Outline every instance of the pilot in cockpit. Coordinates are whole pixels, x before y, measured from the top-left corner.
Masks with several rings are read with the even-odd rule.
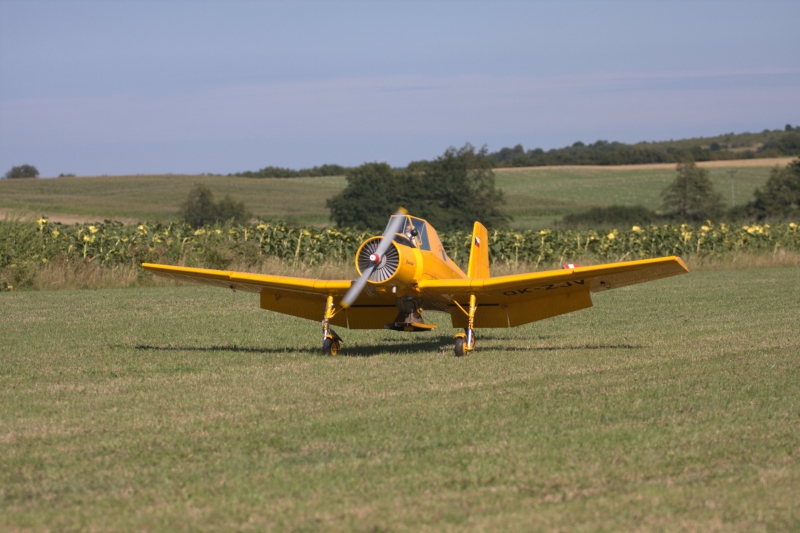
[[[403,233],[406,237],[413,241],[414,239],[413,238],[416,232],[415,233],[414,227],[410,218],[406,217],[406,223],[404,228]]]

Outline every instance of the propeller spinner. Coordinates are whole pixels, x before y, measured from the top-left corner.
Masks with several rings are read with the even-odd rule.
[[[340,302],[341,307],[345,308],[349,308],[355,300],[361,293],[366,285],[368,280],[381,281],[388,278],[388,276],[382,278],[382,272],[391,258],[391,248],[394,235],[402,230],[407,210],[400,208],[390,220],[376,248],[368,250],[367,264],[362,266],[361,258],[359,258],[359,267],[361,270],[361,276],[352,285]],[[379,275],[373,278],[373,274]]]

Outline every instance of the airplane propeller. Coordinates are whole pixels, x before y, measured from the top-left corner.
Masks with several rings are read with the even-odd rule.
[[[340,302],[341,307],[348,308],[362,292],[369,278],[380,263],[385,254],[391,245],[395,234],[400,232],[405,221],[405,217],[408,213],[405,209],[399,208],[397,212],[392,216],[382,236],[382,239],[378,247],[369,259],[370,263],[368,267],[364,269],[360,277],[352,285]]]

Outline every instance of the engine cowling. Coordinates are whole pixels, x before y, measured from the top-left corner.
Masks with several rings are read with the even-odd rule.
[[[376,267],[367,281],[373,285],[381,285],[389,283],[400,285],[413,282],[417,267],[417,259],[411,248],[399,244],[393,241],[383,257],[376,257],[375,253],[383,237],[377,236],[363,242],[356,254],[356,265],[359,275],[372,264],[377,263]]]

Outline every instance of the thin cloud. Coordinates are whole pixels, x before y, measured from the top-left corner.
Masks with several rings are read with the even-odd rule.
[[[744,119],[798,113],[797,69],[765,68],[761,69],[638,73],[596,73],[539,77],[450,76],[446,77],[402,76],[346,78],[317,81],[223,86],[166,97],[123,95],[94,98],[54,98],[18,100],[0,103],[0,138],[5,142],[101,142],[227,140],[271,137],[285,135],[390,134],[467,134],[475,138],[502,133],[527,133],[548,128],[591,127],[606,122],[611,136],[613,128],[646,122],[667,125],[681,121],[714,123],[722,113]],[[786,79],[786,83],[750,86],[744,83],[705,88],[702,81],[730,77]],[[668,83],[676,79],[690,82],[676,88]]]

